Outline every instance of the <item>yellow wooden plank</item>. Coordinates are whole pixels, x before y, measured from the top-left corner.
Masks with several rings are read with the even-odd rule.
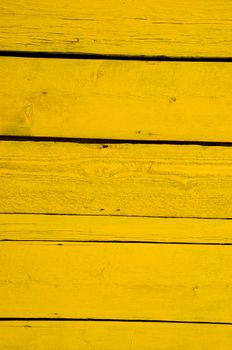
[[[191,146],[112,144],[105,145],[93,144],[60,143],[46,142],[15,142],[1,141],[0,146],[0,213],[7,213],[17,212],[22,213],[42,213],[108,215],[163,216],[172,217],[200,217],[219,218],[232,217],[232,149],[228,147],[213,147]]]
[[[106,322],[102,323],[96,322],[25,322],[8,322],[0,322],[0,344],[1,350],[30,350],[32,349],[43,350],[47,349],[52,350],[86,350],[90,349],[99,350],[107,349],[114,350],[124,350],[128,349],[139,350],[149,350],[153,349],[166,350],[178,350],[182,349],[201,350],[231,350],[232,344],[232,327],[228,326],[214,325],[184,324],[163,324],[157,323],[153,324],[135,323],[118,323]]]
[[[43,240],[62,241],[66,240],[73,241],[119,241],[126,242],[130,241],[159,242],[189,243],[226,244],[232,244],[232,224],[231,220],[203,219],[172,219],[144,217],[103,216],[80,216],[46,215],[2,214],[0,217],[0,240]]]
[[[21,0],[20,4],[15,0],[3,0],[0,7],[1,19],[1,29],[0,48],[7,50],[18,50],[72,52],[119,54],[190,56],[231,56],[231,43],[232,29],[231,20],[232,4],[230,0],[191,0],[187,2],[182,0],[162,0],[157,1],[149,0],[119,0],[103,1],[81,0],[77,1],[73,0],[50,1],[40,0]]]
[[[58,137],[101,138],[151,140],[232,141],[232,128],[231,115],[232,103],[231,99],[232,91],[232,65],[228,63],[151,62],[136,62],[93,60],[25,59],[0,57],[0,135],[54,136]]]
[[[1,297],[0,302],[1,317],[23,317],[76,318],[164,320],[216,322],[232,322],[232,307],[231,303],[232,293],[232,246],[173,245],[143,244],[75,243],[1,242],[0,247],[0,293]]]

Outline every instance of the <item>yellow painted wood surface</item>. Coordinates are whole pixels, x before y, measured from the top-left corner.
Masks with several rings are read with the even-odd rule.
[[[88,216],[36,215],[14,214],[0,214],[0,240],[15,240],[24,241],[24,240],[47,241],[120,241],[124,242],[129,241],[136,242],[140,241],[149,242],[197,243],[218,244],[232,244],[232,220],[192,219],[137,217],[109,216]]]
[[[101,1],[81,0],[77,1],[73,0],[48,1],[42,0],[21,0],[20,4],[15,0],[1,0],[0,13],[1,30],[0,47],[4,50],[54,51],[61,52],[76,52],[110,54],[164,55],[177,56],[231,56],[231,48],[232,26],[231,22],[232,4],[230,0],[192,0],[187,2],[183,0],[143,0],[121,0]]]
[[[231,115],[232,103],[231,99],[232,91],[232,65],[228,63],[153,62],[136,62],[93,60],[26,59],[0,57],[0,135],[14,135],[64,137],[129,139],[148,140],[232,141],[232,128]]]
[[[127,244],[71,243],[67,244],[53,243],[42,243],[2,242],[0,246],[1,277],[0,290],[0,299],[1,317],[46,317],[57,318],[61,317],[82,318],[144,319],[194,321],[231,322],[232,307],[230,302],[232,295],[231,287],[232,279],[231,267],[232,263],[232,246],[216,246]]]
[[[202,217],[217,218],[232,217],[232,149],[228,147],[176,146],[165,145],[103,144],[88,144],[41,142],[17,142],[1,141],[0,146],[0,213],[7,213],[17,212],[26,213],[90,214],[152,216],[181,217]]]
[[[105,349],[118,350],[126,350],[130,349],[139,350],[178,350],[191,348],[191,350],[230,350],[232,345],[232,327],[228,326],[214,325],[182,324],[134,323],[90,322],[0,322],[0,344],[1,350],[30,350],[34,349],[41,350],[94,350],[101,350]]]
[[[0,303],[1,317],[23,317],[76,318],[164,320],[226,322],[231,322],[232,308],[231,302],[232,294],[232,246],[169,245],[151,244],[63,243],[35,242],[0,242],[0,263],[1,267],[0,278]]]

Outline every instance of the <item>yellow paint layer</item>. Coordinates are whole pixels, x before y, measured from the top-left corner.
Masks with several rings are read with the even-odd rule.
[[[88,214],[152,216],[181,217],[200,217],[219,218],[232,217],[232,149],[228,147],[212,147],[190,146],[111,144],[106,145],[94,144],[61,143],[45,142],[15,142],[1,141],[0,146],[0,212],[5,213],[19,212],[26,213]]]
[[[0,57],[0,135],[15,135],[90,138],[103,138],[149,140],[232,141],[232,128],[231,115],[232,103],[231,99],[232,91],[232,65],[228,63],[152,62],[141,62],[89,60],[29,59]]]
[[[15,0],[3,0],[0,7],[1,19],[1,31],[0,46],[2,50],[56,51],[61,52],[76,52],[108,54],[166,55],[175,56],[231,56],[231,48],[232,26],[231,22],[232,4],[230,0],[191,0],[187,2],[182,0],[134,0],[117,0],[105,1],[99,0],[95,1],[89,0],[49,0],[21,0],[20,4]]]
[[[78,216],[46,215],[2,214],[0,217],[0,240],[34,240],[38,241],[47,240],[57,241],[61,240],[80,241],[136,241],[154,242],[209,243],[232,243],[232,224],[231,220],[191,219],[138,217],[102,216]]]
[[[135,319],[193,321],[232,322],[232,307],[231,303],[232,293],[232,246],[172,245],[144,244],[74,243],[63,244],[59,243],[0,242],[0,263],[1,267],[0,278],[0,303],[1,317],[43,317],[56,318],[63,317],[72,318]]]
[[[181,324],[169,324],[119,323],[103,322],[105,323],[93,322],[25,322],[0,322],[0,344],[1,350],[30,350],[32,349],[43,350],[47,349],[52,350],[101,350],[105,349],[116,350],[125,350],[129,349],[138,350],[149,350],[153,349],[166,350],[173,350],[188,349],[190,345],[192,350],[231,350],[232,344],[232,327],[228,326],[215,325]]]

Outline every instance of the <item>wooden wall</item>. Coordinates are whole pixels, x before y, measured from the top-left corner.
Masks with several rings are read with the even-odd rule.
[[[183,350],[232,350],[232,189],[232,2],[228,0],[161,0],[115,0],[107,1],[3,0],[0,5],[0,301],[0,350]]]

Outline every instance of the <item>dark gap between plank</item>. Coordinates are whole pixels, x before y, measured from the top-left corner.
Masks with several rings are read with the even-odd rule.
[[[169,61],[178,62],[232,62],[232,57],[203,57],[177,56],[153,55],[152,56],[146,55],[134,55],[112,54],[83,53],[81,52],[76,53],[72,52],[49,52],[41,51],[37,52],[33,51],[24,51],[4,50],[0,50],[0,56],[11,57],[34,58],[44,58],[67,59],[83,59],[106,60],[110,60],[133,61],[164,61],[171,62]]]
[[[26,215],[57,216],[71,216],[69,217],[75,216],[79,217],[77,216],[84,217],[82,216],[89,217],[123,217],[140,218],[161,219],[183,219],[190,220],[188,219],[205,220],[232,220],[232,218],[230,217],[198,217],[194,216],[188,217],[189,216],[184,217],[178,216],[148,216],[142,215],[144,216],[138,215],[133,215],[113,214],[85,214],[65,213],[47,213],[27,212],[0,212],[0,215]]]
[[[31,136],[9,135],[0,135],[0,141],[10,141],[33,142],[50,142],[57,143],[55,142],[66,143],[93,144],[99,144],[103,146],[103,148],[107,148],[107,144],[139,144],[170,145],[174,145],[179,146],[177,145],[194,146],[192,145],[200,146],[204,146],[209,147],[207,146],[222,147],[232,147],[232,142],[208,141],[188,141],[182,140],[184,141],[176,140],[146,140],[124,139],[116,139],[94,138],[85,138],[63,137],[37,136]]]
[[[8,322],[17,321],[34,321],[38,322],[43,321],[55,322],[53,321],[64,322],[76,321],[83,322],[108,322],[135,323],[164,323],[185,324],[192,324],[213,325],[227,325],[231,326],[232,322],[228,322],[206,321],[193,321],[165,320],[155,320],[133,319],[112,319],[104,318],[100,319],[90,318],[49,318],[45,317],[35,318],[22,318],[16,317],[6,318],[2,317],[1,319],[0,317],[0,322],[3,321],[10,321]]]
[[[81,243],[114,244],[147,244],[152,245],[150,244],[157,245],[189,245],[220,246],[231,246],[232,244],[232,243],[224,242],[186,242],[158,241],[154,241],[132,240],[76,240],[48,239],[0,239],[0,245],[2,241],[3,242],[24,242],[28,243],[32,242],[43,243],[53,243],[57,245],[62,245],[66,243]]]

